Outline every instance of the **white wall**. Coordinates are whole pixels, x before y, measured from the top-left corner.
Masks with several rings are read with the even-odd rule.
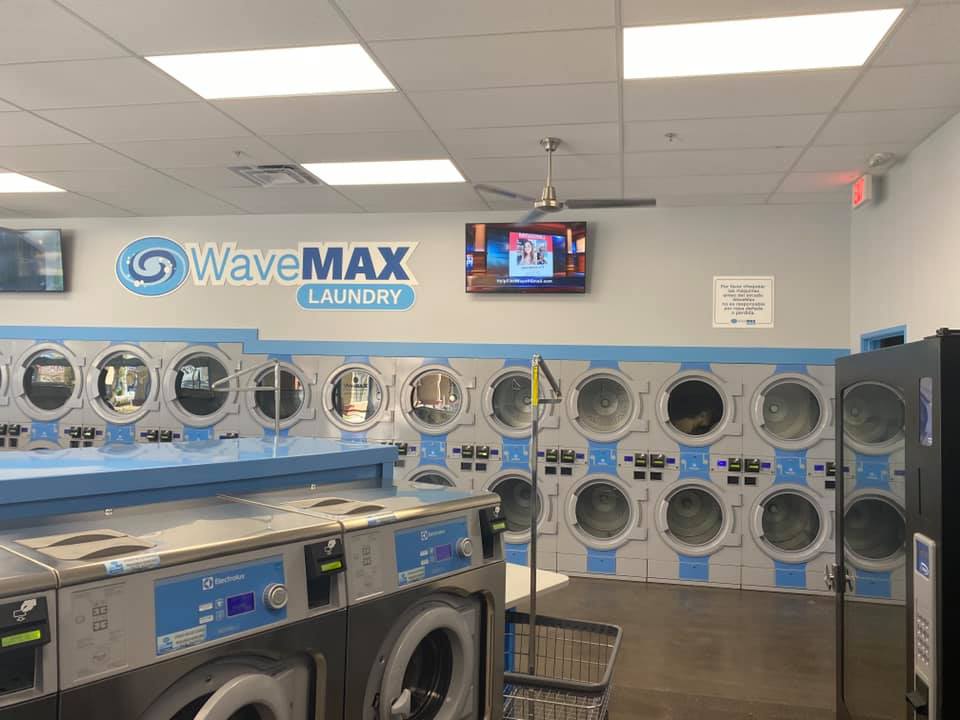
[[[960,294],[957,290],[956,274],[960,268],[960,118],[959,114],[917,148],[884,179],[880,202],[853,212],[851,235],[851,342],[854,349],[859,349],[861,333],[906,324],[908,340],[917,340],[944,326],[960,327]]]
[[[451,213],[378,215],[257,216],[9,221],[15,228],[60,226],[73,233],[73,249],[68,268],[70,292],[61,296],[0,295],[0,309],[8,324],[258,328],[264,338],[290,339],[626,345],[649,346],[664,345],[845,348],[849,334],[848,259],[849,212],[844,206],[746,206],[740,207],[609,211],[570,218],[590,220],[589,291],[585,296],[535,297],[526,296],[488,297],[464,294],[464,222],[515,220],[515,214]],[[405,313],[305,311],[297,307],[294,288],[280,286],[245,288],[184,286],[167,297],[152,300],[133,296],[120,286],[113,273],[118,250],[143,235],[165,235],[183,243],[233,240],[246,247],[294,247],[304,241],[349,241],[420,240],[410,264],[419,282],[416,307]],[[774,275],[776,279],[776,327],[771,330],[714,330],[711,326],[712,276],[717,275]]]

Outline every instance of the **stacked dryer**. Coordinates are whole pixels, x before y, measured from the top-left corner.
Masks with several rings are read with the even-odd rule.
[[[742,459],[738,474],[729,467],[731,483],[739,478],[743,485],[745,526],[742,568],[742,586],[749,589],[826,593],[830,592],[824,582],[824,569],[833,563],[836,470],[833,409],[834,397],[834,368],[830,366],[758,366],[743,368],[750,404],[750,423],[745,424]]]
[[[648,575],[651,582],[707,584],[739,588],[743,528],[742,523],[743,495],[741,485],[727,485],[731,461],[741,457],[742,435],[741,403],[743,392],[741,368],[736,365],[682,364],[658,364],[651,379],[656,417],[651,426],[647,445],[633,453],[636,472],[645,472],[650,486],[650,523]]]
[[[473,484],[472,475],[461,470],[462,447],[473,443],[476,421],[476,386],[475,363],[472,359],[399,359],[397,366],[398,386],[395,403],[395,440],[400,450],[400,458],[395,469],[395,482],[423,482],[468,488]]]
[[[555,454],[548,448],[544,456],[546,480],[555,474],[559,478],[560,528],[558,536],[558,570],[575,574],[594,574],[641,581],[647,578],[649,528],[646,513],[649,491],[647,480],[634,480],[633,467],[627,474],[620,461],[621,455],[632,456],[632,448],[645,446],[649,430],[650,393],[649,366],[643,364],[564,361],[561,366],[565,399],[565,421],[559,430],[559,448]]]
[[[244,355],[243,370],[261,367],[240,379],[241,387],[253,387],[259,390],[240,393],[240,434],[245,437],[272,436],[276,425],[275,368],[269,364],[277,360],[280,364],[279,383],[279,427],[281,435],[294,436],[316,437],[319,430],[318,409],[319,405],[318,390],[320,360],[318,356],[304,355]]]
[[[317,396],[321,409],[318,418],[318,437],[353,441],[388,442],[394,440],[394,404],[396,364],[395,359],[362,356],[350,357],[332,357],[324,356],[318,358],[320,383],[317,389]]]

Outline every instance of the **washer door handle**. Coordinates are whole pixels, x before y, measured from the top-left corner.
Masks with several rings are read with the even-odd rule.
[[[409,689],[405,687],[400,695],[391,705],[391,717],[401,720],[405,720],[410,717],[411,711],[412,697]]]
[[[195,720],[228,720],[245,707],[254,706],[260,711],[260,716],[265,720],[289,720],[289,702],[282,687],[274,678],[261,674],[244,674],[236,677],[227,682],[209,697],[195,716]]]

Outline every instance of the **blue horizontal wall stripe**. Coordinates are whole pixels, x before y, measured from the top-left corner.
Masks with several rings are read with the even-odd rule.
[[[499,344],[300,340],[263,340],[258,330],[249,329],[0,326],[0,339],[27,340],[54,337],[64,340],[96,340],[116,342],[182,342],[202,344],[240,343],[249,354],[414,357],[495,359],[529,357],[538,352],[549,360],[583,360],[598,363],[630,362],[678,362],[693,367],[716,363],[833,365],[836,359],[850,354],[847,349],[815,348],[639,346]]]

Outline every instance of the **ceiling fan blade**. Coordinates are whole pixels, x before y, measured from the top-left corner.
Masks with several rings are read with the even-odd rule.
[[[565,207],[569,209],[585,209],[618,208],[632,207],[639,208],[649,208],[658,206],[655,198],[626,198],[622,199],[608,198],[593,198],[591,199],[569,199],[564,202]]]
[[[477,184],[473,186],[476,190],[508,198],[531,203],[535,202],[536,198],[494,186],[485,184]]]
[[[534,209],[529,212],[520,220],[514,224],[519,225],[525,225],[537,222],[537,221],[546,214],[544,212],[538,209]]]

